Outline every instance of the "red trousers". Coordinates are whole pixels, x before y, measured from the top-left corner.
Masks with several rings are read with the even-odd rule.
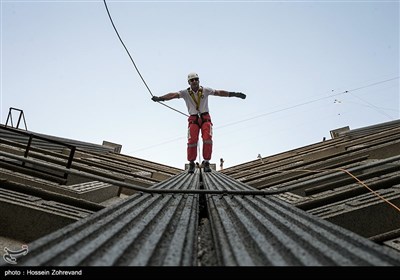
[[[197,157],[197,150],[199,135],[200,130],[201,130],[203,142],[203,160],[210,160],[212,153],[212,124],[210,115],[207,113],[200,116],[194,115],[189,116],[188,121],[188,138],[187,153],[187,157],[188,161],[195,161]]]

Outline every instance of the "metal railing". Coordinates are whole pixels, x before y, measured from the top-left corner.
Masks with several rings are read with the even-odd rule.
[[[7,127],[9,120],[11,124],[11,127],[14,127],[12,116],[12,111],[14,110],[19,112],[19,115],[16,127],[14,128],[19,128],[20,123],[22,117],[25,126],[25,130],[27,130],[26,120],[25,119],[24,115],[23,110],[11,107],[10,106],[6,122],[6,125]]]
[[[27,158],[31,149],[32,145],[33,139],[36,139],[55,144],[68,148],[70,151],[67,162],[65,168],[70,169],[72,165],[74,155],[77,147],[63,142],[48,138],[41,136],[28,132],[5,126],[0,126],[0,129],[12,132],[18,134],[23,135],[28,137],[28,141],[24,152],[24,158]],[[64,179],[68,179],[68,172],[64,172]],[[25,161],[22,161],[22,166],[25,166]]]

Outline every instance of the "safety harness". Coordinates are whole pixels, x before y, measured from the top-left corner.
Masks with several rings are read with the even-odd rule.
[[[197,99],[196,99],[194,91],[189,87],[188,89],[187,89],[192,99],[196,105],[196,109],[198,112],[199,108],[201,99],[204,97],[203,94],[203,87],[200,86],[200,87],[197,93]]]
[[[200,103],[202,98],[204,97],[203,92],[203,87],[200,86],[198,91],[197,94],[197,99],[195,93],[189,86],[187,89],[190,95],[196,106],[196,110],[199,111]],[[199,114],[202,120],[202,124],[211,120],[206,119],[203,119],[203,116],[207,114],[208,114],[208,112],[204,112],[204,113],[193,115],[190,116],[196,116],[196,119],[194,120],[190,120],[189,123],[192,124],[196,124],[201,127],[198,121],[199,117]]]
[[[203,87],[200,86],[198,91],[197,94],[197,99],[194,92],[189,86],[187,89],[190,95],[196,106],[196,110],[199,111],[200,103],[202,98],[204,97],[203,92]],[[196,116],[196,119],[194,120],[190,120],[189,123],[192,124],[196,124],[201,127],[201,126],[198,121],[199,117],[201,118],[202,122],[202,124],[207,122],[211,122],[211,121],[208,117],[207,119],[203,118],[204,116],[209,114],[208,112],[204,112],[202,113],[190,116]]]

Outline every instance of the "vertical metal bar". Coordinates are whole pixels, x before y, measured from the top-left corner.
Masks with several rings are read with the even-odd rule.
[[[6,127],[7,125],[11,115],[11,108],[9,108],[9,112],[6,120]],[[12,120],[11,121],[12,123]]]
[[[73,158],[75,153],[76,148],[74,145],[71,149],[71,152],[70,152],[66,168],[69,169],[70,169],[70,168],[72,165]],[[68,173],[65,173],[64,176],[65,179],[69,178],[68,177]]]
[[[25,130],[28,130],[27,127],[26,121],[24,115],[23,111],[22,114],[22,115],[25,127]]]
[[[24,155],[25,158],[27,158],[31,144],[32,143],[33,135],[30,135],[29,138],[28,142]],[[25,166],[25,162],[24,163],[23,161],[22,166]]]
[[[16,127],[17,128],[19,128],[19,126],[21,119],[22,114],[20,110],[20,112],[18,120]]]
[[[14,109],[10,107],[9,109],[9,113],[7,117],[6,125],[7,127],[8,121],[10,118],[11,126],[12,128],[13,126],[12,115],[11,110]]]

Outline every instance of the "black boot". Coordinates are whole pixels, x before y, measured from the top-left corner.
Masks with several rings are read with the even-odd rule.
[[[195,164],[192,160],[189,164],[188,174],[189,173],[194,173],[195,169]]]
[[[211,172],[211,169],[208,161],[204,162],[203,163],[204,172]]]

